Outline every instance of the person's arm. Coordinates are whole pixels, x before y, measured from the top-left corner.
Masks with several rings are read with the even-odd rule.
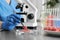
[[[1,25],[2,29],[4,29],[4,30],[9,30],[10,31],[10,30],[13,30],[17,24],[19,24],[21,21],[20,20],[23,17],[21,15],[17,15],[17,14],[12,13],[12,11],[11,11],[12,9],[10,9],[10,7],[6,4],[6,6],[5,6],[5,4],[2,3],[0,0],[1,4],[0,4],[0,16],[2,17],[0,18],[2,22],[2,25]],[[8,6],[6,7],[6,6]],[[14,6],[14,5],[13,5]],[[14,8],[14,7],[13,8]]]
[[[2,8],[0,8],[0,19],[2,21],[1,26],[3,30],[9,30],[10,31],[10,30],[13,30],[15,28],[15,26],[22,21],[19,20],[23,17],[21,15],[15,14],[14,13],[13,14],[9,14],[9,15],[6,13],[6,15],[4,15],[5,14],[5,12],[2,10]],[[3,18],[6,17],[6,19]],[[8,15],[7,17],[5,16]],[[2,14],[3,14],[3,15]]]
[[[2,10],[0,6],[0,30],[2,27],[2,22],[3,24],[1,16]]]

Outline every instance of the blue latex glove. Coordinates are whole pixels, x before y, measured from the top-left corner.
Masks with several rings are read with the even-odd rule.
[[[22,16],[20,15],[15,14],[16,12],[20,12],[19,8],[18,11],[15,7],[17,6],[17,2],[15,0],[11,0],[11,4],[9,6],[6,2],[6,0],[0,0],[0,20],[4,23],[2,25],[2,29],[9,30],[13,30],[18,23],[20,22],[20,18],[22,18]]]
[[[20,19],[21,19],[21,15],[15,14],[10,14],[12,15],[8,16],[5,22],[3,22],[2,27],[3,29],[8,30],[13,30],[17,24],[21,22]]]

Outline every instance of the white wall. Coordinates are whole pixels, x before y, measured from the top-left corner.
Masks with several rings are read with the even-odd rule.
[[[40,19],[40,15],[44,9],[43,7],[43,3],[47,0],[31,0],[32,3],[37,7],[38,11],[37,15],[37,19]],[[60,3],[56,5],[56,9],[57,8],[59,8],[58,16],[60,17],[60,7]],[[60,1],[60,0],[59,0],[59,1]],[[57,9],[57,10],[58,10],[58,9]]]

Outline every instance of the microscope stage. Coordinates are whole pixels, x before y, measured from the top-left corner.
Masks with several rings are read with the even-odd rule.
[[[26,25],[28,29],[36,29],[37,27],[37,23],[23,23],[25,27]],[[23,29],[23,26],[20,24],[19,24],[15,27],[18,29]]]

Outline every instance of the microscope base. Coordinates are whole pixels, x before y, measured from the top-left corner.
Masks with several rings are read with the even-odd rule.
[[[27,28],[32,30],[36,30],[37,28],[37,26],[33,27],[32,26],[28,26]],[[23,26],[16,26],[16,29],[23,29]]]
[[[37,28],[37,23],[23,23],[25,27],[26,25],[28,29],[31,29],[36,30]],[[19,24],[15,27],[18,29],[23,29],[23,26],[20,24]]]

